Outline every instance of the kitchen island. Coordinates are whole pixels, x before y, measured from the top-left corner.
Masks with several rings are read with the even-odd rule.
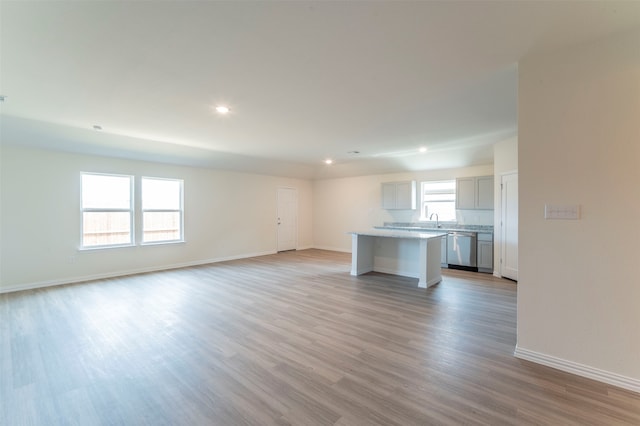
[[[352,262],[351,275],[356,276],[373,271],[418,278],[418,287],[425,288],[438,283],[441,279],[441,238],[446,237],[447,233],[439,232],[423,232],[373,229],[365,231],[351,232],[352,238]]]

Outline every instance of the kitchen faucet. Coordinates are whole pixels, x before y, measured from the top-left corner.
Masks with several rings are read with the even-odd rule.
[[[436,213],[432,213],[429,218],[429,220],[433,220],[432,219],[435,214],[436,218],[436,228],[440,228],[438,214]]]

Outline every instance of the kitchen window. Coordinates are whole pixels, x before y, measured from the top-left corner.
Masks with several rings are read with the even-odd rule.
[[[456,180],[448,180],[446,181],[429,181],[421,182],[421,213],[420,220],[425,221],[432,220],[436,218],[430,219],[431,215],[436,214],[439,221],[456,221]]]
[[[143,177],[141,181],[142,207],[142,243],[154,243],[177,242],[183,241],[183,180]]]
[[[133,245],[133,176],[81,173],[82,244],[81,248],[92,248]]]

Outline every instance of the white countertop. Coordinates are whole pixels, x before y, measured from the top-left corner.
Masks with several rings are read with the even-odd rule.
[[[404,230],[408,231],[439,232],[472,232],[480,234],[493,234],[493,229],[485,229],[474,227],[469,227],[443,228],[412,226],[375,226],[374,229],[385,230]]]
[[[446,237],[447,233],[445,232],[434,231],[430,232],[419,232],[413,231],[393,230],[370,229],[371,230],[359,231],[353,231],[348,233],[350,234],[361,235],[379,237],[400,238],[407,239],[424,239],[439,238]]]

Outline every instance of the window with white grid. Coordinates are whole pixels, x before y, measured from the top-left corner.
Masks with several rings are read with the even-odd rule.
[[[420,220],[427,221],[436,219],[435,214],[440,222],[447,221],[456,221],[456,180],[447,180],[445,181],[429,181],[421,182],[421,213]]]

